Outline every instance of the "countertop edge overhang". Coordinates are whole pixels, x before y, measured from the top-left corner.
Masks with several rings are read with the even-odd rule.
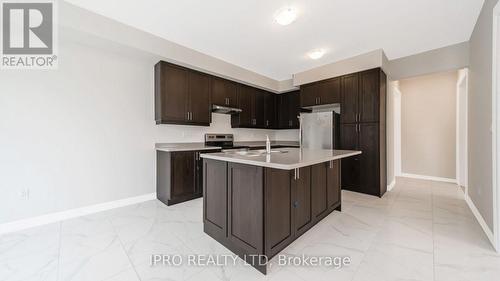
[[[221,153],[199,154],[202,158],[249,165],[286,170],[291,170],[317,164],[349,157],[361,154],[361,151],[349,150],[316,150],[294,148],[278,149],[280,150],[286,150],[289,152],[276,155],[271,154],[268,162],[265,154],[261,156],[252,157],[230,153]],[[289,163],[280,163],[279,158],[277,162],[275,157],[272,156],[284,156],[280,158],[288,157],[292,158]],[[302,154],[301,159],[294,160],[299,154]],[[272,161],[274,157],[276,161]]]

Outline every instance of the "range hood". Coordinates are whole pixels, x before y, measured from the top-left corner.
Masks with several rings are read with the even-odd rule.
[[[227,114],[236,114],[242,112],[242,110],[238,108],[229,107],[216,105],[213,105],[212,108],[212,112],[216,113]]]

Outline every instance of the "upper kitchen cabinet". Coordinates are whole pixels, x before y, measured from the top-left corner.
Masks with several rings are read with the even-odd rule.
[[[238,97],[238,84],[234,82],[220,78],[216,77],[212,77],[211,82],[211,101],[213,105],[217,105],[231,107],[238,107],[237,95]]]
[[[155,119],[157,124],[179,124],[192,125],[209,126],[211,120],[210,99],[210,76],[196,71],[162,61],[155,64]]]
[[[274,111],[267,113],[267,109],[272,110],[268,107],[275,107],[267,94],[272,94],[259,89],[245,85],[240,84],[238,87],[238,103],[236,107],[240,108],[242,112],[231,115],[231,126],[237,128],[266,128],[268,125],[270,129],[274,124],[274,118],[271,117],[276,113]]]
[[[210,91],[210,77],[205,74],[193,71],[188,72],[188,107],[190,122],[195,122],[205,124],[209,124],[211,121]]]
[[[300,87],[300,103],[301,107],[308,107],[312,106],[329,104],[340,103],[341,93],[341,79],[338,77],[329,79],[304,85]]]
[[[268,92],[265,92],[264,97],[264,127],[269,129],[276,128],[277,126],[277,122],[276,101],[276,94]]]
[[[374,69],[344,76],[341,79],[342,106],[341,123],[360,123],[379,122],[385,118],[385,103],[386,81],[386,74],[379,68]]]
[[[277,98],[277,111],[278,115],[277,127],[280,129],[299,129],[299,123],[298,116],[300,113],[300,99],[299,95],[300,91],[296,91],[277,95],[276,100]]]
[[[359,108],[358,106],[359,114],[359,122],[367,123],[368,122],[379,122],[380,118],[380,111],[385,113],[385,109],[380,110],[380,106],[385,106],[385,93],[386,75],[379,68],[359,73]]]
[[[358,96],[359,89],[359,77],[357,73],[346,75],[341,77],[341,123],[356,123],[358,120],[358,105],[359,95]]]
[[[238,108],[242,110],[239,114],[233,114],[231,117],[231,123],[232,127],[252,127],[254,122],[254,116],[253,109],[252,105],[254,96],[254,89],[248,86],[239,84],[238,87]]]

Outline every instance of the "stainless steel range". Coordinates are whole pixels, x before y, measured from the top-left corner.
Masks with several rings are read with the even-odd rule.
[[[223,152],[239,150],[249,150],[249,146],[235,146],[234,143],[234,136],[231,134],[205,134],[205,145],[210,146],[214,146],[221,147]]]

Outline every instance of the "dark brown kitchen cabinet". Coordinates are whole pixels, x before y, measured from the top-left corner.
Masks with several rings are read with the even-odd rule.
[[[300,103],[301,107],[307,107],[311,106],[318,105],[318,98],[317,100],[319,90],[318,83],[311,83],[313,84],[301,85],[300,88]]]
[[[271,116],[266,116],[266,102],[268,102],[267,93],[262,90],[252,87],[244,85],[238,85],[238,107],[243,111],[237,114],[233,114],[231,117],[231,126],[234,128],[266,128],[266,118],[269,117],[269,126],[272,125],[271,121]]]
[[[385,122],[386,100],[386,74],[379,68],[343,76],[341,82],[341,93],[342,97],[341,108],[341,149],[361,150],[363,154],[342,160],[342,188],[345,189],[378,196],[382,196],[386,191],[387,187],[386,170],[386,139]]]
[[[302,167],[304,168],[299,168],[297,172],[295,172],[294,179],[292,182],[292,189],[294,192],[294,200],[293,205],[295,213],[294,216],[295,217],[294,226],[296,234],[299,236],[308,230],[313,224],[313,217],[311,205],[311,167]]]
[[[179,66],[162,61],[155,64],[155,119],[157,124],[177,124],[194,125],[209,126],[211,120],[210,97],[209,85],[210,81],[210,77],[205,74]]]
[[[187,106],[188,98],[187,94],[188,90],[188,70],[180,67],[163,62],[160,62],[155,65],[155,118],[157,124],[166,123],[183,123],[188,121],[187,114]]]
[[[171,205],[200,197],[202,196],[203,162],[199,154],[207,151],[179,151],[173,152],[157,151],[157,195],[158,199],[167,205]],[[212,152],[218,151],[214,149]]]
[[[264,128],[265,126],[265,92],[259,89],[255,89],[255,92],[253,102],[252,110],[254,114],[253,118],[254,120],[254,127],[259,128]]]
[[[342,177],[342,188],[354,191],[358,191],[360,187],[360,181],[359,181],[361,170],[359,164],[359,154],[342,160],[342,171],[341,169]],[[341,139],[340,148],[348,150],[358,150],[358,124],[354,123],[348,123],[346,124],[341,124],[340,141]]]
[[[359,167],[361,172],[359,178],[360,182],[360,186],[363,190],[364,193],[379,196],[383,195],[386,191],[386,177],[385,164],[385,145],[381,150],[380,145],[380,124],[376,123],[360,123],[358,130],[358,149],[364,152],[360,155],[358,155],[360,160]]]
[[[312,210],[313,220],[317,220],[321,219],[323,215],[327,213],[328,209],[327,184],[327,167],[326,163],[322,163],[314,165],[311,168],[312,177],[311,175],[312,206]]]
[[[282,250],[292,242],[294,238],[294,209],[292,204],[293,200],[293,196],[291,183],[292,179],[290,170],[269,169],[265,169],[265,184],[266,188],[265,193],[265,206],[266,214],[264,218],[265,222],[265,241],[267,242],[265,245],[266,249],[265,250],[270,256],[274,256]]]
[[[350,158],[342,159],[342,188],[358,192],[379,196],[383,195],[386,191],[385,178],[385,172],[380,171],[385,167],[381,162],[385,162],[384,156],[380,156],[380,132],[378,123],[360,123],[356,124],[342,124],[341,140],[342,149],[362,150],[362,154]]]
[[[220,241],[227,238],[227,194],[228,193],[227,186],[227,162],[205,159],[203,161],[202,181],[204,186],[208,186],[211,188],[203,188],[203,211],[204,231],[210,233],[216,239]]]
[[[295,92],[286,93],[277,95],[277,111],[278,115],[277,127],[280,129],[298,129],[299,127],[298,115],[300,114],[300,102],[299,91],[293,91]]]
[[[358,94],[359,84],[359,77],[357,73],[353,74],[347,75],[341,77],[341,123],[354,123],[358,121],[358,102],[359,98]]]
[[[238,85],[238,106],[242,111],[237,114],[233,114],[231,117],[231,127],[253,127],[254,122],[253,101],[255,93],[255,89],[251,87],[244,85]]]
[[[385,118],[385,83],[386,76],[380,68],[370,70],[344,76],[341,79],[341,93],[342,107],[341,122],[344,123],[354,123],[359,122],[363,123],[372,122],[379,122],[380,120]]]
[[[336,209],[340,211],[341,201],[341,160],[336,160],[328,162],[327,171],[327,198],[328,210],[332,210]]]
[[[340,165],[338,160],[292,170],[283,170],[208,159],[203,159],[203,166],[203,198],[203,216],[204,232],[212,237],[265,274],[267,268],[248,259],[249,255],[259,255],[264,256],[269,260],[322,219],[334,210],[340,210],[341,206],[340,179]]]
[[[228,197],[227,209],[228,215],[228,236],[229,240],[232,244],[250,254],[261,254],[263,251],[264,243],[262,234],[263,232],[263,208],[255,208],[261,206],[264,197],[263,192],[263,171],[262,167],[233,163],[228,163]]]
[[[193,71],[189,71],[188,76],[188,103],[189,121],[193,123],[201,123],[206,125],[211,122],[210,92],[210,78],[208,75]]]
[[[237,107],[238,105],[237,96],[237,92],[238,84],[234,82],[224,79],[216,77],[212,77],[211,82],[211,101],[213,105],[217,105],[231,107]]]
[[[276,94],[268,92],[265,92],[264,97],[264,128],[271,129],[276,128],[277,126],[276,99]]]
[[[329,104],[340,103],[341,97],[341,79],[338,77],[312,83],[304,85],[300,87],[300,103],[301,107],[307,107],[312,106]]]
[[[384,76],[379,69],[375,69],[369,71],[361,72],[359,75],[359,108],[358,106],[359,115],[358,120],[363,123],[370,122],[378,122],[379,118],[380,106],[381,76]]]

